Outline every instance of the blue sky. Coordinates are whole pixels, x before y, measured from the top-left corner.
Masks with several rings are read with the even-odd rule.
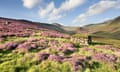
[[[118,16],[120,16],[120,0],[1,0],[0,3],[0,17],[14,18],[19,19],[25,19],[39,22],[50,23],[60,23],[64,25],[71,26],[82,26],[88,24],[96,23],[100,22],[114,18]]]

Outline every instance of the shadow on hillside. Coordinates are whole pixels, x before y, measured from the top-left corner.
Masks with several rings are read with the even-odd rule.
[[[93,42],[89,45],[105,45],[105,43],[95,42]]]

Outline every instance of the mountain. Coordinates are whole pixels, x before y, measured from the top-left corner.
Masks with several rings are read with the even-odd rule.
[[[120,39],[120,16],[116,18],[111,20],[106,21],[102,23],[94,24],[87,25],[82,28],[84,28],[88,30],[90,34],[91,34],[95,36],[103,37],[107,38]]]
[[[3,31],[1,30],[6,30],[7,31],[7,29],[11,29],[9,30],[8,31],[25,31],[27,29],[36,29],[34,30],[39,29],[43,29],[44,30],[45,29],[59,32],[64,33],[70,34],[81,33],[85,33],[88,31],[80,27],[64,26],[60,24],[56,23],[51,24],[45,23],[34,22],[26,20],[21,19],[21,20],[14,19],[8,18],[6,18],[0,17],[0,30]],[[5,23],[9,23],[9,25],[5,25]]]
[[[22,27],[17,29],[17,30],[22,29],[20,30],[24,29],[22,30],[30,28],[37,29],[45,29],[52,30],[60,32],[66,32],[64,30],[57,26],[50,24],[44,23],[34,22],[26,20],[20,20],[8,18],[4,18],[0,17],[0,24],[2,28],[2,26],[6,27],[4,26],[8,27],[6,26],[15,27],[13,29],[18,27]],[[9,22],[10,25],[5,25],[6,22]],[[10,28],[9,27],[9,29],[10,29]],[[12,28],[11,27],[11,29],[12,29]]]
[[[68,26],[66,26],[56,23],[51,24],[61,28],[62,29],[67,33],[70,34],[75,34],[77,33],[81,34],[88,33],[88,30],[85,29],[81,27]]]

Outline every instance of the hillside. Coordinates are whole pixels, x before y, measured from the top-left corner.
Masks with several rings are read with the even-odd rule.
[[[56,23],[51,24],[54,25],[64,30],[67,34],[71,34],[71,35],[79,33],[81,34],[85,34],[88,33],[88,30],[81,27],[77,27],[76,25],[76,27],[72,26],[66,26]]]
[[[17,31],[21,30],[19,31],[23,30],[24,31],[26,29],[43,29],[44,31],[44,29],[57,31],[60,32],[66,32],[64,30],[59,27],[56,26],[51,24],[43,23],[34,22],[25,20],[21,20],[6,18],[2,18],[1,16],[0,21],[1,28],[2,26],[8,29],[13,29],[13,31]],[[7,25],[5,25],[6,22],[10,23]],[[19,28],[16,27],[21,27]],[[10,28],[11,27],[13,28]],[[15,29],[16,28],[18,29]]]
[[[0,30],[2,30],[2,25],[4,29],[5,27],[7,32],[7,29],[12,29],[12,31],[21,31],[21,30],[25,31],[26,29],[30,29],[28,30],[32,29],[36,29],[49,30],[55,31],[68,34],[82,33],[86,33],[89,32],[81,27],[64,26],[60,24],[56,23],[51,24],[45,23],[34,22],[26,20],[19,20],[15,19],[5,18],[0,17],[0,26],[1,24]],[[7,25],[5,25],[6,22],[10,23]],[[10,28],[11,27],[13,28]]]
[[[119,40],[106,39],[108,40],[101,38],[93,39],[93,42],[88,44],[87,34],[85,33],[88,31],[83,28],[79,27],[71,27],[65,26],[58,24],[49,24],[34,22],[29,21],[25,20],[20,20],[4,18],[0,18],[0,72],[102,72],[119,72],[120,70],[120,44],[119,46],[120,42]],[[71,35],[67,34],[64,32],[73,32],[77,34]]]
[[[111,20],[106,21],[102,23],[97,24],[93,24],[84,26],[85,29],[88,29],[90,33],[96,36],[105,37],[107,38],[120,39],[120,16],[116,18]]]

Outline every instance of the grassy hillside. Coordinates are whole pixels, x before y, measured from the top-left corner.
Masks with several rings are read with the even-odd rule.
[[[19,20],[15,19],[5,18],[0,17],[0,21],[1,23],[5,23],[7,21],[12,23],[10,24],[22,24],[31,25],[31,27],[33,27],[37,26],[37,28],[41,28],[45,29],[52,30],[60,32],[66,33],[66,31],[59,27],[58,26],[46,23],[32,22],[33,21],[23,20]]]
[[[78,33],[85,34],[83,33],[88,33],[88,30],[85,29],[81,27],[77,27],[76,25],[76,27],[72,26],[67,26],[61,25],[57,23],[53,23],[52,25],[54,25],[64,30],[67,34],[71,34],[72,35]]]
[[[84,28],[89,30],[91,34],[92,33],[94,35],[102,37],[114,38],[115,39],[120,39],[120,17],[118,17],[112,20],[107,21],[103,23],[95,24],[85,26]]]
[[[88,34],[85,33],[85,34],[78,33],[73,35],[66,34],[61,32],[57,30],[56,29],[59,29],[58,26],[61,27],[60,25],[52,25],[44,24],[33,22],[28,21],[24,20],[18,20],[2,18],[1,20],[0,18],[0,72],[120,72],[120,45],[120,41],[118,40],[102,38],[96,37],[98,38],[93,38],[93,42],[90,44],[87,43],[87,40]],[[77,28],[72,27],[71,29],[76,31],[76,28],[79,32],[79,27]],[[67,27],[66,30],[69,30],[70,27]],[[55,30],[54,27],[57,26]]]

